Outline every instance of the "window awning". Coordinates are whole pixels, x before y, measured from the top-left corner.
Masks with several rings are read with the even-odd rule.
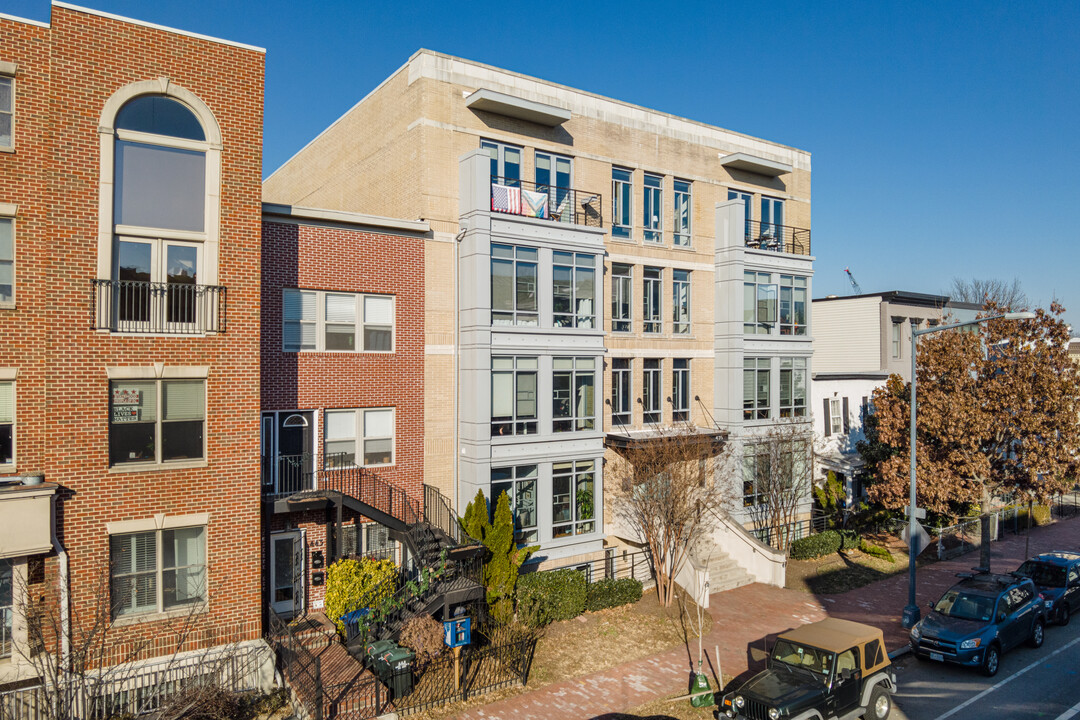
[[[495,113],[524,120],[551,127],[558,126],[571,118],[571,111],[562,108],[501,93],[486,89],[479,89],[466,98],[466,106],[471,109]]]
[[[692,427],[688,428],[684,426],[674,430],[668,427],[661,431],[653,430],[631,430],[621,431],[613,430],[608,432],[605,438],[605,446],[616,449],[637,449],[645,446],[661,438],[672,437],[677,433],[683,436],[687,439],[705,443],[721,443],[727,439],[729,434],[727,430],[707,427]]]
[[[745,153],[734,153],[721,158],[720,164],[729,168],[752,172],[770,177],[774,177],[793,172],[793,167],[789,164],[783,163],[755,156]]]

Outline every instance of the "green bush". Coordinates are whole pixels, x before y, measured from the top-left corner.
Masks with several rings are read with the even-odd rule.
[[[842,540],[839,532],[828,530],[823,532],[794,541],[791,545],[791,550],[790,554],[793,559],[800,560],[812,559],[835,553],[841,548]]]
[[[642,596],[642,583],[636,579],[628,578],[618,579],[606,578],[587,586],[586,610],[595,611],[637,602]]]
[[[367,558],[362,560],[346,558],[333,563],[327,570],[325,609],[327,617],[334,622],[340,632],[344,632],[344,625],[339,618],[352,611],[366,607],[374,608],[377,604],[390,597],[394,593],[397,570],[392,560],[376,560]]]
[[[587,595],[585,578],[582,572],[574,569],[564,569],[555,571],[535,572],[521,576],[518,580],[517,595],[519,620],[529,627],[540,627],[551,622],[571,619],[579,615],[585,610]]]
[[[863,540],[861,540],[858,547],[861,552],[887,561],[894,564],[895,560],[890,551],[885,548],[873,545]]]
[[[858,533],[852,530],[840,530],[841,540],[841,550],[852,550],[860,547],[862,541]]]

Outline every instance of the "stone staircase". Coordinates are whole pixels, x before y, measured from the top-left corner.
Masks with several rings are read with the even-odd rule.
[[[712,594],[729,590],[756,582],[751,575],[716,544],[711,537],[706,536],[700,540],[691,552],[691,556],[698,565],[707,567],[709,578],[709,593]]]

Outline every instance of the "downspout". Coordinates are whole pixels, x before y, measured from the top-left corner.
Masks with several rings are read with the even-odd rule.
[[[69,557],[59,539],[57,531],[57,496],[55,492],[50,498],[51,512],[51,541],[59,561],[58,586],[60,602],[61,636],[61,666],[62,672],[67,672],[69,666],[71,629],[69,605]]]

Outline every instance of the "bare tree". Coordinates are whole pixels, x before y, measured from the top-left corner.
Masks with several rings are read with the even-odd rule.
[[[985,306],[990,303],[1007,311],[1023,311],[1029,309],[1030,302],[1017,277],[1011,283],[1000,279],[988,279],[974,278],[967,280],[955,276],[948,293],[952,301],[972,303]]]
[[[668,429],[638,440],[631,446],[619,450],[619,456],[605,468],[613,515],[649,549],[656,575],[657,593],[662,604],[669,607],[675,599],[674,577],[687,558],[690,549],[709,529],[709,518],[728,504],[731,484],[720,481],[716,475],[727,446],[723,441],[685,429]]]
[[[743,452],[743,495],[741,501],[756,530],[767,533],[760,539],[785,552],[794,538],[799,515],[806,511],[810,501],[812,484],[812,428],[808,422],[789,420],[773,426],[760,435],[744,441]]]

